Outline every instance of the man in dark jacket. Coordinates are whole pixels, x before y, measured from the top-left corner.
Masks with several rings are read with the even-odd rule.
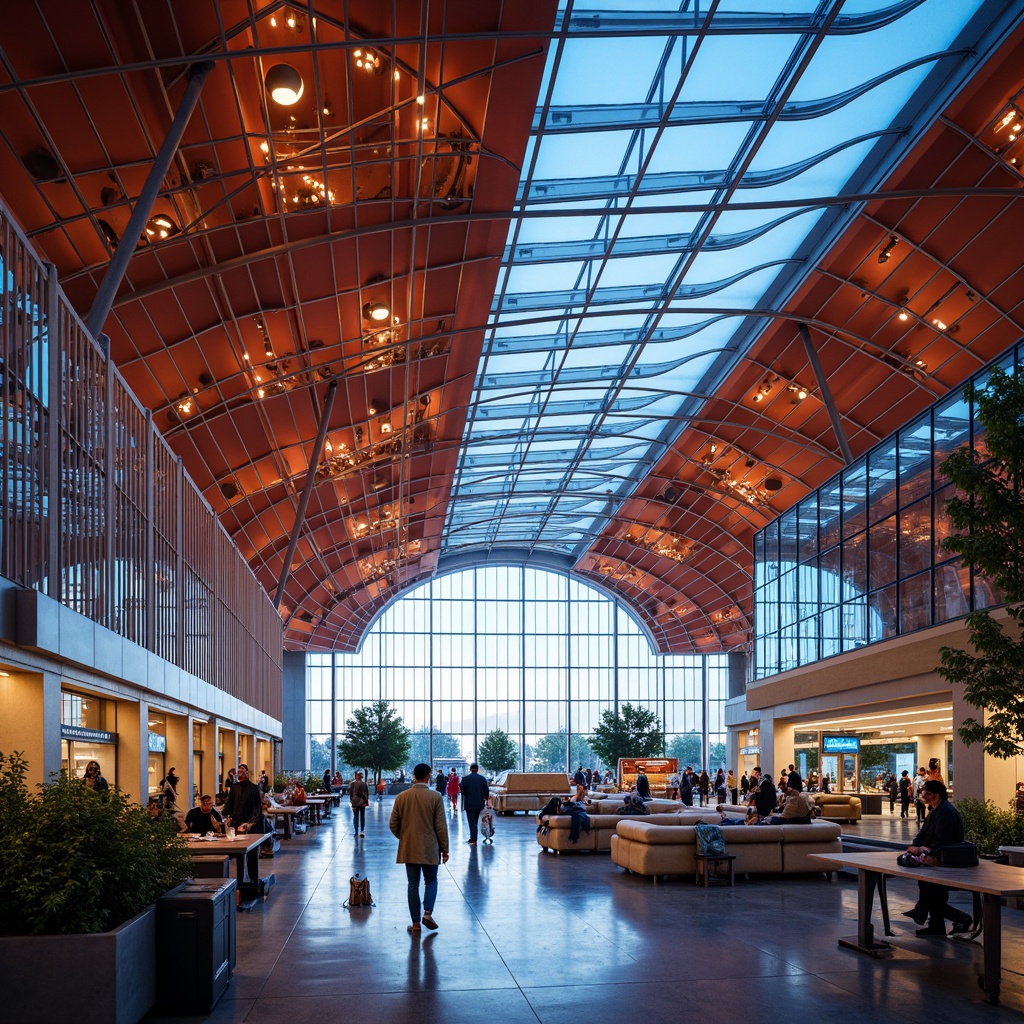
[[[489,788],[486,779],[479,774],[479,765],[473,762],[470,766],[470,773],[461,780],[461,789],[463,801],[463,807],[467,817],[470,832],[469,845],[476,845],[478,837],[478,821],[480,813],[486,805],[489,794]]]
[[[693,802],[694,774],[692,766],[687,766],[680,778],[680,798],[683,805],[692,806]]]
[[[756,812],[759,819],[767,818],[774,813],[777,802],[777,791],[770,775],[762,775],[759,767],[755,767],[752,771],[752,796]]]
[[[263,832],[262,795],[258,786],[249,779],[248,765],[240,764],[237,771],[237,779],[231,787],[223,808],[224,825],[234,827],[239,833],[256,832]],[[248,879],[255,880],[258,876],[258,848],[254,848],[246,856]]]
[[[964,841],[964,824],[959,812],[949,801],[944,783],[936,780],[927,780],[922,787],[921,798],[931,810],[912,845],[906,851],[920,858],[922,864],[935,864],[934,855],[944,846]],[[960,934],[969,931],[972,925],[972,917],[948,904],[949,887],[919,880],[919,899],[914,908],[903,913],[918,924],[926,926],[917,930],[918,935],[946,935],[945,920],[952,920],[951,934]]]

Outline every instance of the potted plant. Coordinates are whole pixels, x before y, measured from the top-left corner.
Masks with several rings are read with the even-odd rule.
[[[107,1022],[134,1024],[153,1006],[156,990],[155,899],[190,875],[193,866],[186,846],[171,822],[149,821],[145,810],[116,789],[97,793],[63,773],[31,792],[26,782],[27,763],[19,753],[0,755],[0,919],[0,959],[9,978],[23,981],[9,987],[4,999],[4,1019],[12,1024],[21,1021],[43,1024],[48,1021]]]

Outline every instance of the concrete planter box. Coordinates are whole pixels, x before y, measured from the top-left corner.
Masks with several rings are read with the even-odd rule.
[[[156,998],[156,908],[152,906],[112,931],[102,933],[46,936],[0,937],[0,961],[7,979],[0,1016],[6,1024],[118,1024],[135,1024],[151,1009]]]

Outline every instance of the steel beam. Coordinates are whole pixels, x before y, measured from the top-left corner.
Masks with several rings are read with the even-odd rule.
[[[823,402],[829,415],[842,457],[846,465],[852,464],[853,456],[844,432],[839,411],[836,406],[811,339],[809,330],[806,324],[799,323],[798,328],[811,366],[816,378]]]

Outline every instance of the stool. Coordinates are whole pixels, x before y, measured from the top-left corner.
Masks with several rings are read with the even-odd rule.
[[[712,885],[727,885],[731,887],[735,885],[735,871],[734,867],[735,855],[724,854],[720,855],[707,855],[695,854],[695,884],[706,888]],[[712,870],[717,870],[717,865],[725,862],[728,866],[728,875],[727,879],[710,874]]]

